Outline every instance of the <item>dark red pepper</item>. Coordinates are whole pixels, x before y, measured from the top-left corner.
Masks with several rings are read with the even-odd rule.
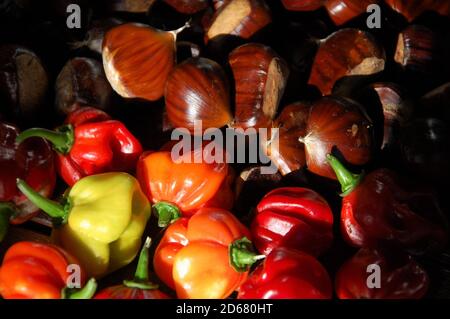
[[[45,138],[52,143],[57,155],[57,170],[66,183],[71,186],[84,176],[113,171],[125,171],[129,172],[134,170],[138,159],[143,150],[140,143],[128,130],[123,123],[112,119],[103,111],[89,107],[79,109],[68,115],[64,125],[54,131],[36,128],[30,129],[20,134],[17,140],[21,142],[30,137],[37,136]]]
[[[334,156],[329,155],[328,160],[341,184],[343,193],[341,216],[341,229],[344,237],[351,245],[359,247],[375,247],[381,244],[389,244],[401,247],[414,254],[421,254],[431,251],[435,251],[445,247],[447,240],[446,221],[440,210],[436,200],[432,194],[409,191],[402,187],[395,173],[386,169],[378,169],[365,176],[353,174],[346,169]]]
[[[332,284],[327,272],[317,259],[312,256],[300,251],[283,247],[278,247],[271,252],[266,258],[263,263],[259,265],[246,281],[238,290],[238,299],[330,299],[332,296]]]
[[[429,283],[429,278],[426,272],[420,265],[416,263],[412,257],[400,251],[362,248],[349,260],[342,265],[336,276],[335,287],[338,298],[343,299],[418,299],[423,297],[427,291]]]
[[[30,139],[19,145],[16,143],[16,139],[20,132],[18,128],[10,124],[0,122],[0,242],[5,233],[9,223],[18,224],[25,222],[36,215],[39,209],[26,198],[16,187],[16,179],[19,178],[24,180],[35,190],[48,197],[53,193],[56,177],[54,166],[54,161],[52,149],[45,140],[38,138]]]
[[[333,214],[327,202],[317,193],[309,189],[297,187],[287,187],[276,189],[270,192],[261,200],[256,209],[256,215],[251,226],[251,230],[253,241],[257,249],[262,253],[268,255],[275,247],[282,246],[297,249],[308,253],[317,256],[324,252],[331,244],[333,237],[332,231],[333,219]]]
[[[150,236],[147,238],[140,253],[134,280],[124,280],[123,284],[106,288],[95,295],[94,299],[170,299],[170,297],[158,289],[158,285],[149,281],[149,274],[148,270],[149,264],[149,249],[151,242]]]

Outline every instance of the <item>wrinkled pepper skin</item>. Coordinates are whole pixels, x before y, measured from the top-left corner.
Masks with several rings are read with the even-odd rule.
[[[19,143],[31,136],[39,136],[45,138],[51,142],[57,154],[56,164],[58,173],[70,187],[83,177],[101,173],[119,171],[134,172],[137,161],[143,150],[140,143],[120,121],[112,120],[104,111],[89,107],[83,107],[68,115],[63,126],[54,131],[50,131],[42,129],[30,129],[24,132],[18,137]]]
[[[56,224],[52,234],[53,241],[75,256],[85,268],[89,276],[99,278],[130,263],[138,253],[141,245],[141,238],[151,213],[149,202],[142,191],[138,182],[134,177],[126,173],[103,173],[82,178],[71,188],[66,197],[64,205],[38,197],[22,181],[18,181],[18,187],[44,211],[56,220]]]
[[[29,242],[24,241],[15,244],[9,248],[4,257],[0,271],[0,295],[6,299],[60,299],[64,297],[63,290],[70,281],[69,277],[72,273],[68,265],[79,265],[78,261],[68,253],[57,246],[45,244]],[[89,291],[81,297],[86,298],[90,298],[95,291],[96,285],[89,284]],[[86,274],[81,266],[80,269],[80,285],[86,284]]]
[[[224,163],[188,163],[172,160],[171,153],[167,151],[144,153],[139,160],[137,171],[137,175],[143,189],[149,199],[153,204],[160,218],[160,227],[167,226],[167,222],[161,222],[164,209],[160,209],[159,203],[163,203],[171,209],[177,212],[178,216],[190,216],[196,212],[199,208],[203,207],[209,202],[214,204],[227,202],[232,199],[230,195],[231,190],[227,191],[221,199],[219,196],[220,190],[227,187],[228,165]]]
[[[337,296],[341,299],[417,299],[421,298],[426,294],[429,284],[429,278],[425,270],[408,255],[398,251],[389,251],[377,249],[362,248],[349,260],[343,264],[336,275],[335,286]],[[380,270],[380,280],[378,283],[372,278],[367,279],[371,274],[375,274],[375,270],[367,267],[374,267],[368,265],[378,265]],[[379,288],[373,287],[374,284],[379,285]],[[369,289],[368,281],[372,284]]]
[[[442,249],[446,245],[448,238],[446,222],[432,194],[409,192],[402,187],[395,173],[386,169],[378,169],[364,176],[352,174],[333,156],[329,156],[329,161],[336,173],[342,187],[341,229],[344,239],[350,244],[357,247],[376,247],[383,244],[400,247],[412,254],[418,255]],[[420,199],[427,199],[426,208],[417,205]]]
[[[259,252],[267,255],[275,248],[281,246],[300,250],[308,253],[317,256],[324,252],[331,244],[333,237],[332,231],[333,221],[333,213],[327,202],[317,193],[309,189],[297,187],[286,187],[276,189],[268,193],[259,203],[256,209],[256,215],[251,225],[251,232],[253,241]]]
[[[16,187],[16,179],[19,178],[26,180],[31,187],[45,197],[51,196],[55,186],[56,176],[53,153],[49,144],[44,140],[40,138],[33,138],[19,145],[15,141],[20,132],[18,128],[12,125],[0,121],[0,207],[0,218],[3,222],[3,229],[0,224],[0,242],[8,224],[8,220],[12,224],[20,224],[34,217],[38,213],[39,208],[32,204]]]
[[[159,278],[168,286],[175,290],[179,298],[195,299],[200,298],[226,298],[244,282],[248,273],[248,267],[243,267],[240,272],[236,270],[230,261],[229,250],[233,242],[249,235],[249,231],[238,221],[236,217],[226,210],[211,208],[202,208],[189,219],[184,217],[177,220],[167,228],[163,237],[156,250],[153,261],[154,269]],[[249,258],[257,260],[250,254]]]
[[[149,262],[149,249],[151,240],[148,236],[141,251],[136,270],[134,280],[125,280],[122,284],[106,288],[96,294],[95,299],[171,299],[168,295],[159,290],[157,285],[149,281],[149,274],[148,270]]]
[[[328,274],[325,269],[316,258],[303,252],[288,248],[282,247],[274,248],[267,256],[263,263],[259,265],[244,284],[238,289],[238,299],[331,299],[332,295],[332,284]]]

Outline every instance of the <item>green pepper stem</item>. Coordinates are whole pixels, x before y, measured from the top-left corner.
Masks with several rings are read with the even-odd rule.
[[[64,154],[69,153],[73,145],[74,141],[74,128],[70,125],[61,126],[61,127],[54,131],[46,129],[38,128],[32,128],[22,132],[22,133],[17,136],[16,141],[17,143],[21,143],[25,140],[32,137],[40,137],[45,139],[52,143],[53,149],[58,152]]]
[[[2,242],[4,238],[5,237],[9,227],[9,220],[10,218],[15,212],[13,205],[9,203],[4,202],[0,202],[0,242]]]
[[[354,174],[349,171],[337,158],[330,154],[328,154],[327,159],[330,165],[334,171],[338,180],[341,185],[341,189],[342,191],[341,196],[345,197],[349,194],[358,186],[362,179],[363,174]]]
[[[91,299],[94,295],[97,289],[97,283],[95,279],[91,278],[86,284],[83,288],[79,289],[67,288],[63,288],[61,295],[62,299]]]
[[[248,238],[244,237],[237,240],[230,244],[229,249],[229,257],[231,266],[238,272],[244,272],[248,271],[251,266],[257,261],[265,258],[265,255],[260,255],[256,254],[253,250],[252,243]]]
[[[49,199],[43,196],[37,192],[32,188],[24,181],[20,179],[17,179],[17,186],[22,193],[34,204],[42,210],[48,215],[53,218],[59,220],[64,224],[67,220],[70,210],[68,205],[64,206],[57,202]]]
[[[130,288],[147,289],[157,289],[159,285],[154,284],[149,281],[149,274],[148,270],[149,264],[149,249],[151,245],[151,238],[147,237],[145,242],[141,250],[136,270],[135,275],[133,280],[124,280],[123,283],[126,286]]]
[[[181,213],[179,209],[174,204],[167,202],[161,201],[152,206],[154,210],[156,213],[157,218],[158,216],[158,226],[161,227],[166,227],[173,222],[181,217]]]

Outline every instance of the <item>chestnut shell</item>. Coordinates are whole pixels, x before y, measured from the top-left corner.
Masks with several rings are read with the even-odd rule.
[[[186,128],[193,132],[195,121],[201,120],[203,130],[210,128],[219,128],[224,126],[232,121],[232,117],[229,102],[229,91],[225,73],[219,64],[212,60],[200,57],[187,59],[176,67],[170,75],[167,81],[165,92],[165,99],[168,118],[174,127]]]

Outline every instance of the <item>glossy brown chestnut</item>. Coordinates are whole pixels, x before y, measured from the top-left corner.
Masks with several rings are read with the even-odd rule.
[[[335,24],[339,26],[362,14],[366,12],[369,5],[378,3],[378,0],[329,0],[325,2],[325,6],[331,19],[332,19]]]
[[[208,29],[205,33],[205,38],[206,42],[218,36],[232,35],[247,39],[267,25],[271,22],[271,15],[270,10],[264,0],[231,0],[225,2],[215,13],[212,18]]]
[[[347,76],[362,76],[375,74],[384,70],[385,64],[385,54],[383,48],[377,44],[374,38],[369,33],[356,29],[349,28],[340,30],[334,33],[327,38],[321,41],[318,51],[316,54],[308,83],[317,87],[323,95],[327,95],[331,94],[334,86],[337,81]]]
[[[412,21],[426,11],[433,11],[441,15],[446,16],[450,16],[450,2],[445,0],[423,0],[419,1],[405,0],[385,0],[386,3],[394,10],[401,14],[410,22]]]
[[[55,105],[57,110],[62,114],[68,114],[83,106],[90,106],[105,110],[109,107],[112,94],[112,89],[104,73],[102,63],[90,58],[78,57],[70,60],[66,63],[56,80],[55,87]]]
[[[420,25],[410,25],[399,34],[395,53],[394,60],[404,68],[408,70],[418,72],[424,74],[430,74],[433,72],[437,57],[438,45],[437,37],[431,29]]]
[[[311,11],[319,9],[327,0],[282,0],[282,3],[284,7],[288,10],[293,11]]]
[[[278,128],[278,135],[274,134],[273,138],[278,138],[278,148],[274,148],[269,142],[268,145],[263,145],[265,153],[277,167],[279,171],[282,175],[286,175],[305,166],[306,161],[304,144],[299,141],[300,138],[306,135],[306,130],[310,109],[310,105],[302,102],[298,102],[286,106],[276,120],[273,125],[274,128]]]
[[[43,105],[48,87],[48,74],[39,57],[32,51],[24,47],[16,45],[5,45],[0,47],[0,106],[4,114],[14,117],[29,118],[33,116],[39,109]]]
[[[107,5],[110,10],[115,11],[121,12],[138,13],[146,13],[156,0],[107,0]]]
[[[332,179],[337,179],[327,160],[327,155],[333,152],[342,156],[345,161],[353,165],[363,165],[369,162],[372,155],[373,141],[372,124],[360,105],[349,99],[329,96],[321,99],[313,104],[310,113],[306,129],[306,135],[298,140],[304,143],[306,156],[306,162],[308,170],[318,175]]]
[[[201,58],[189,58],[177,66],[175,68],[168,78],[165,93],[165,99],[168,118],[174,127],[186,128],[193,131],[195,121],[202,120],[202,129],[213,128],[219,128],[229,124],[232,120],[229,101],[229,89],[224,71],[219,64],[209,59]]]
[[[108,80],[115,91],[124,98],[140,98],[152,101],[157,100],[163,96],[166,80],[175,63],[175,46],[176,36],[184,27],[177,30],[168,32],[159,30],[145,25],[128,23],[111,29],[106,34],[103,43],[103,49],[102,53],[105,72]]]
[[[232,51],[229,56],[229,63],[233,72],[235,84],[235,116],[233,126],[245,129],[249,127],[259,128],[260,127],[270,127],[271,123],[277,112],[278,106],[286,85],[289,72],[286,62],[270,48],[261,44],[251,43],[239,47]]]
[[[163,0],[179,12],[185,14],[193,14],[202,10],[206,9],[208,6],[208,1],[206,0]]]
[[[399,141],[401,128],[408,122],[412,115],[412,105],[405,92],[399,85],[389,82],[378,82],[370,85],[364,88],[354,95],[355,99],[362,105],[372,121],[374,126],[375,148],[385,150],[396,150]]]

